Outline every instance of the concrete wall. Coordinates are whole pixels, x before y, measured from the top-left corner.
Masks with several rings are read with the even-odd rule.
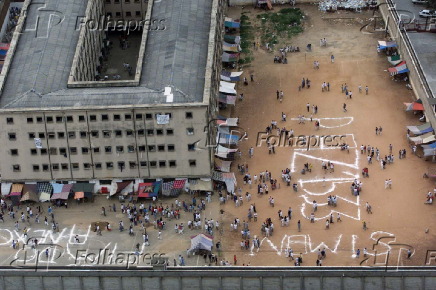
[[[271,269],[254,267],[249,269],[239,270],[219,268],[215,270],[208,268],[203,269],[154,271],[150,269],[143,271],[130,270],[126,271],[85,271],[81,270],[67,271],[59,271],[53,270],[46,272],[42,270],[37,272],[27,271],[0,271],[0,289],[7,290],[24,289],[66,289],[70,290],[113,289],[209,289],[308,289],[367,290],[393,289],[397,290],[416,289],[436,289],[436,280],[435,271],[418,268],[414,270],[398,270],[392,269],[386,272],[382,269],[374,271],[368,269],[336,270],[332,268],[306,268],[281,268]]]
[[[188,151],[188,144],[205,139],[204,127],[207,122],[207,106],[189,106],[153,108],[85,110],[53,111],[39,112],[33,111],[4,113],[0,115],[0,153],[2,160],[0,167],[3,181],[76,180],[125,178],[200,177],[210,176],[209,152],[205,150]],[[170,124],[162,125],[157,124],[155,114],[171,114]],[[37,149],[29,133],[34,133],[36,138],[41,138],[43,149]],[[107,169],[107,162],[113,162],[113,169]],[[13,165],[20,165],[19,171],[13,171]],[[119,162],[124,162],[123,171],[118,167]],[[107,146],[111,146],[111,153],[104,152]],[[117,146],[122,146],[124,152],[117,152]],[[186,133],[188,128],[193,128],[193,134]],[[190,165],[190,160],[196,160],[196,166]],[[166,161],[165,167],[160,165],[159,161]],[[177,166],[170,166],[170,161],[175,161]],[[14,134],[16,139],[10,140],[10,134]],[[192,113],[192,118],[186,116],[187,112]],[[34,170],[34,165],[39,165],[39,170]],[[174,145],[174,150],[170,149],[169,145]],[[66,158],[61,151],[66,150]],[[97,164],[101,164],[101,168],[97,168]],[[155,146],[153,151],[149,146]],[[17,155],[12,150],[18,150]],[[165,148],[160,151],[162,144]]]
[[[396,10],[391,0],[387,0],[390,5],[380,5],[380,11],[384,20],[388,25],[388,30],[391,38],[392,38],[397,42],[399,50],[403,60],[405,60],[410,71],[409,73],[409,77],[416,99],[420,98],[423,102],[423,103],[428,121],[431,122],[433,128],[436,128],[436,123],[435,110],[428,102],[427,98],[433,98],[432,94],[429,88],[424,75],[414,51],[410,43],[410,41],[406,32],[399,29],[397,21],[398,18]]]

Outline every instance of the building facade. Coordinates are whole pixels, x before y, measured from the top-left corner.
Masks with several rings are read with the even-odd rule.
[[[61,74],[49,79],[51,71],[28,69],[29,74],[24,74],[26,57],[33,57],[27,46],[38,46],[40,42],[53,42],[54,32],[50,31],[49,39],[27,38],[24,23],[26,19],[21,18],[0,78],[1,86],[0,107],[0,149],[1,155],[0,170],[2,181],[15,182],[24,181],[138,179],[152,179],[186,177],[191,178],[210,177],[213,167],[213,149],[203,148],[207,142],[213,142],[215,137],[209,134],[209,126],[213,124],[218,109],[217,96],[221,66],[221,43],[224,7],[222,1],[215,0],[211,2],[199,3],[205,7],[186,6],[188,10],[203,11],[204,15],[198,15],[203,19],[205,35],[200,39],[191,38],[191,32],[184,37],[173,23],[178,23],[185,12],[174,8],[172,16],[177,19],[169,19],[169,29],[162,33],[149,31],[142,43],[145,49],[141,75],[137,86],[123,87],[122,83],[109,82],[106,86],[97,81],[94,87],[90,81],[80,88],[67,87],[76,47],[61,47],[69,57],[54,60],[53,54],[47,53],[41,59],[40,69],[46,63],[53,66],[53,71],[59,71],[58,65],[64,68]],[[191,56],[192,60],[181,54],[176,47],[168,48],[163,53],[172,57],[173,67],[160,60],[160,50],[155,47],[165,45],[165,39],[193,46],[193,50],[198,50],[198,54]],[[162,17],[163,13],[167,14],[174,1],[153,2],[153,12],[150,17]],[[81,37],[87,37],[80,31],[75,31],[70,42],[77,46]],[[23,9],[28,18],[33,16],[27,10],[32,0],[25,1]],[[132,5],[144,5],[144,1],[132,1]],[[79,13],[84,13],[89,6],[84,5]],[[187,61],[192,67],[178,64]],[[67,26],[55,28],[59,30],[71,28]],[[163,70],[161,74],[155,75],[159,70]],[[66,15],[74,18],[78,15]],[[118,4],[111,0],[111,5]],[[125,6],[129,1],[122,1]]]

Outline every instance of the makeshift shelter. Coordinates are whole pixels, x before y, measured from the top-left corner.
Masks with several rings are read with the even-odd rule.
[[[434,131],[431,125],[431,123],[427,123],[419,126],[407,126],[407,129],[412,133],[415,135],[419,135]]]
[[[406,107],[406,111],[423,111],[424,109],[424,108],[422,104],[423,103],[416,102],[412,102],[414,103],[404,103],[404,104]]]
[[[240,76],[244,73],[242,72],[231,72],[223,70],[221,73],[220,78],[221,76],[221,80],[226,81],[240,81]]]
[[[13,184],[9,196],[20,196],[21,198],[23,187],[25,186],[22,184]]]
[[[200,179],[193,179],[189,180],[190,187],[188,188],[192,191],[211,191],[213,190],[212,183],[211,179],[206,180]]]
[[[402,61],[394,67],[388,68],[388,70],[392,76],[403,73],[405,73],[409,72],[409,69],[408,69],[405,61]]]
[[[213,171],[212,178],[213,180],[218,181],[224,182],[226,184],[226,188],[229,193],[231,193],[235,191],[235,187],[237,184],[236,178],[233,172],[226,173],[217,171]]]
[[[224,134],[217,134],[217,143],[219,144],[230,145],[234,145],[238,144],[239,140],[239,136],[238,135]]]
[[[213,243],[213,236],[212,236],[205,234],[197,234],[199,235],[191,236],[191,246],[189,250],[190,253],[195,252],[197,252],[203,250],[210,252],[212,251]]]
[[[8,183],[4,182],[2,183],[1,184],[1,192],[2,196],[8,196],[11,190],[12,184],[13,183]]]
[[[238,61],[239,55],[239,53],[229,53],[223,52],[222,57],[222,62],[234,62]]]
[[[224,118],[216,121],[219,126],[238,126],[239,118]]]
[[[225,27],[230,28],[240,28],[240,21],[238,20],[233,20],[232,18],[226,17],[225,18]]]
[[[235,152],[239,151],[237,150],[239,149],[232,149],[224,147],[224,146],[219,145],[216,147],[215,156],[226,159],[233,159],[234,157]]]
[[[235,36],[231,35],[224,35],[224,41],[228,43],[235,44],[239,44],[241,40],[240,36],[239,35]]]
[[[187,180],[188,179],[176,179],[176,180],[162,183],[162,195],[165,196],[172,196],[174,197],[179,195],[184,187]]]
[[[53,196],[52,194],[51,200],[67,200],[72,194],[72,192],[73,184],[52,184],[53,188]]]
[[[38,201],[38,197],[37,193],[38,191],[37,184],[25,184],[23,188],[23,194],[20,201],[23,202],[36,202]]]
[[[133,192],[133,181],[123,181],[121,182],[116,182],[116,188],[113,192],[113,193],[111,192],[110,196],[112,196],[117,194],[124,195],[122,196],[128,195],[129,192]]]
[[[394,41],[386,42],[388,41],[378,41],[378,46],[376,47],[380,50],[383,50],[388,48],[397,47],[397,43]]]
[[[426,133],[426,134],[414,137],[409,137],[409,141],[410,141],[416,144],[414,145],[430,143],[436,141],[435,136],[432,132],[428,132],[430,133]]]
[[[138,197],[140,198],[144,198],[157,197],[158,195],[161,184],[161,182],[150,182],[146,183],[140,183],[138,187]]]
[[[401,55],[397,55],[393,56],[388,56],[387,58],[390,63],[395,66],[396,65],[402,62],[402,60],[400,56]]]
[[[78,200],[80,199],[84,199],[85,195],[85,193],[83,192],[75,192],[74,197],[74,199]]]
[[[220,171],[223,172],[230,172],[231,165],[232,161],[226,161],[218,159],[215,159],[215,169]]]
[[[231,95],[220,93],[219,96],[219,102],[229,104],[234,105],[236,104],[236,100],[237,96],[235,95]]]
[[[52,193],[53,192],[53,188],[52,184],[48,183],[38,183],[38,192],[40,201],[49,201]]]
[[[225,51],[231,53],[237,53],[241,51],[241,48],[239,44],[233,44],[225,42],[223,42],[223,51]]]
[[[95,184],[91,183],[75,183],[72,188],[72,190],[76,195],[78,192],[82,192],[84,197],[91,199],[93,196],[94,192],[94,188]],[[77,194],[76,196],[75,194],[75,200],[76,198]]]
[[[237,94],[237,91],[235,89],[235,85],[236,84],[223,81],[220,81],[219,92],[229,94]]]

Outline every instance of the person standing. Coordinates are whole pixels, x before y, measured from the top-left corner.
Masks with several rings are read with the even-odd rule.
[[[369,90],[368,86],[365,87],[366,95],[368,95],[369,91]]]
[[[334,63],[335,58],[333,54],[331,56],[331,63]]]
[[[301,223],[299,219],[297,223],[298,231],[299,232],[301,232]]]
[[[359,258],[360,256],[360,249],[357,249],[356,254],[356,258]]]
[[[343,106],[343,111],[346,112],[347,112],[346,103],[344,103]]]
[[[407,251],[407,259],[411,259],[410,258],[412,254],[411,250],[409,248]]]
[[[306,104],[307,112],[310,112],[310,104],[308,103]]]

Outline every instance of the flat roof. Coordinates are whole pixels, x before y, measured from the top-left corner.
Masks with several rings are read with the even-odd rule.
[[[156,1],[153,5],[151,19],[161,20],[160,30],[153,30],[153,24],[148,34],[140,83],[139,87],[68,88],[67,83],[80,32],[76,27],[77,18],[84,16],[88,1],[80,0],[45,0],[46,5],[36,4],[40,0],[30,0],[31,4],[28,10],[24,28],[18,42],[0,99],[1,109],[28,108],[53,108],[95,106],[112,106],[150,104],[168,104],[164,93],[165,87],[171,87],[174,95],[173,103],[185,103],[202,102],[204,90],[212,6],[213,1],[195,0],[174,0]],[[52,13],[60,15],[63,19],[60,23],[44,30],[49,24],[50,14],[45,11],[57,11]],[[38,18],[38,29],[34,29]],[[56,17],[51,21],[56,23]],[[42,9],[45,13],[41,14]]]

